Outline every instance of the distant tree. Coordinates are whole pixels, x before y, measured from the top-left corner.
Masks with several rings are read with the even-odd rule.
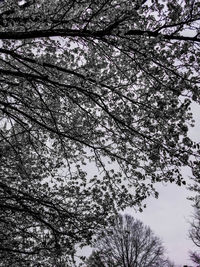
[[[142,209],[144,199],[153,194],[158,196],[154,186],[155,182],[173,182],[179,185],[185,185],[181,170],[182,165],[190,167],[193,173],[194,179],[199,180],[199,144],[194,143],[188,135],[189,126],[194,125],[190,108],[192,101],[199,103],[200,99],[199,28],[200,16],[198,0],[185,1],[179,0],[160,1],[156,0],[28,0],[20,1],[7,0],[0,3],[0,202],[0,257],[2,266],[48,266],[66,264],[68,255],[73,258],[75,247],[90,244],[91,238],[99,229],[110,221],[117,210],[130,206]],[[92,173],[96,167],[96,174]]]
[[[197,247],[200,248],[200,203],[197,202],[194,206],[195,211],[193,216],[193,220],[190,223],[191,228],[189,232],[189,236],[190,238]]]
[[[132,216],[126,215],[124,216],[120,215],[115,219],[115,224],[105,231],[97,238],[97,242],[95,244],[95,249],[89,258],[86,265],[88,267],[98,266],[113,267],[156,267],[160,266],[165,267],[170,267],[175,265],[165,258],[164,252],[164,248],[160,239],[152,232],[150,228],[146,226],[139,220],[135,220]]]
[[[196,202],[194,206],[195,211],[194,212],[193,219],[190,223],[190,227],[189,236],[193,243],[197,246],[198,250],[199,251],[191,251],[190,253],[190,257],[192,261],[196,264],[198,264],[199,265],[194,267],[200,267],[200,201],[199,203],[200,197],[196,198]]]
[[[200,253],[196,252],[191,252],[190,254],[190,258],[194,264],[198,264],[194,266],[196,267],[200,267]]]

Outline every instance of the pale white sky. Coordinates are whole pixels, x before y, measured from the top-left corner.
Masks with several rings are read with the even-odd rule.
[[[169,258],[177,264],[182,266],[187,264],[192,265],[191,261],[189,259],[189,250],[195,249],[197,250],[191,241],[188,237],[188,231],[190,226],[188,222],[191,218],[192,212],[193,214],[192,202],[186,199],[193,193],[184,187],[180,187],[174,184],[168,184],[167,186],[163,186],[162,184],[157,187],[159,192],[159,199],[150,198],[146,200],[147,207],[142,213],[136,212],[132,209],[127,209],[126,212],[131,215],[141,220],[145,225],[149,225],[152,230],[162,239],[167,250]],[[193,141],[200,142],[200,107],[196,104],[192,104],[192,111],[194,115],[195,123],[195,127],[190,130],[190,136],[192,137]],[[185,169],[184,174],[186,178],[190,175],[190,172]]]
[[[193,249],[193,243],[189,240],[188,235],[189,224],[188,221],[193,211],[191,205],[191,201],[185,199],[192,193],[182,187],[179,187],[173,184],[166,186],[159,186],[159,190],[160,194],[159,199],[148,198],[147,203],[147,207],[142,213],[136,212],[132,209],[127,209],[126,212],[136,218],[140,219],[144,224],[149,226],[153,230],[155,234],[161,238],[168,253],[167,254],[170,260],[174,261],[178,265],[182,266],[185,264],[191,265],[191,262],[189,260],[189,256],[188,251]]]

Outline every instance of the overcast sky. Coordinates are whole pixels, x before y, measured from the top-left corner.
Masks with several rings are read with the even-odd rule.
[[[170,184],[166,186],[161,185],[158,187],[160,195],[158,199],[149,198],[146,203],[147,203],[147,207],[143,213],[137,213],[132,209],[127,209],[127,212],[137,218],[143,221],[144,225],[149,225],[152,230],[162,239],[166,248],[168,252],[169,258],[174,261],[178,265],[184,266],[184,264],[193,265],[189,259],[189,250],[196,249],[192,242],[188,238],[189,223],[188,222],[191,218],[192,212],[193,214],[192,202],[186,199],[193,194],[184,187],[180,187],[173,184]],[[190,129],[190,135],[194,141],[199,142],[200,140],[200,107],[193,104],[192,108],[192,112],[194,113],[195,124],[195,128]],[[186,178],[190,175],[190,172],[185,169],[184,174]]]
[[[147,200],[147,208],[141,213],[135,213],[135,211],[131,209],[127,209],[127,213],[143,221],[144,224],[149,226],[153,230],[155,234],[161,238],[168,253],[168,257],[178,265],[191,264],[189,260],[188,251],[193,249],[193,243],[189,240],[188,235],[189,224],[188,221],[193,211],[191,206],[191,202],[185,198],[191,194],[185,188],[174,185],[169,185],[165,187],[161,186],[159,190],[160,195],[158,200],[152,198]]]

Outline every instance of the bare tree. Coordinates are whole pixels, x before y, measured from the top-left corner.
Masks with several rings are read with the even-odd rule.
[[[196,203],[194,205],[195,212],[194,210],[193,220],[190,223],[190,227],[189,236],[192,241],[196,246],[198,250],[199,251],[191,251],[190,253],[190,257],[193,262],[199,265],[196,267],[199,267],[200,265],[200,204],[199,199],[200,201],[199,195],[196,199]]]
[[[197,204],[195,207],[195,211],[193,217],[193,219],[190,224],[191,226],[191,228],[189,232],[189,236],[195,245],[199,248],[200,248],[200,208]]]
[[[125,216],[119,215],[116,219],[114,225],[107,229],[97,238],[97,242],[95,244],[95,249],[89,259],[87,263],[87,267],[98,266],[94,264],[99,263],[106,267],[143,267],[174,266],[170,261],[165,258],[164,251],[165,251],[161,241],[152,231],[149,227],[145,226],[142,222],[133,218],[132,216],[126,215]]]

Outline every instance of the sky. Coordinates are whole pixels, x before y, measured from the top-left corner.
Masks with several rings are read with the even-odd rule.
[[[159,199],[151,198],[147,199],[147,207],[142,213],[138,212],[137,213],[132,209],[127,209],[126,212],[136,218],[141,220],[144,224],[150,226],[154,233],[162,239],[165,248],[167,252],[167,256],[176,264],[182,266],[186,264],[191,265],[188,252],[194,248],[192,241],[188,237],[189,223],[193,210],[191,206],[191,201],[185,199],[192,194],[185,188],[171,184],[166,186],[159,186],[159,192],[160,194]]]
[[[188,190],[184,186],[180,187],[174,184],[170,184],[166,185],[161,184],[157,187],[159,194],[159,199],[152,198],[146,199],[147,207],[142,213],[138,212],[137,213],[132,209],[128,208],[125,212],[141,220],[144,224],[149,226],[155,233],[155,234],[161,238],[168,253],[167,254],[170,260],[174,261],[175,264],[183,266],[184,265],[194,266],[189,259],[189,250],[195,250],[196,248],[188,237],[188,231],[190,227],[189,220],[191,220],[193,211],[192,202],[186,198],[192,196],[192,192]],[[195,121],[195,127],[189,130],[189,134],[193,141],[200,142],[200,107],[196,104],[192,104],[191,111],[193,112]],[[187,182],[191,181],[187,178],[190,174],[189,170],[185,169],[184,168],[183,173],[187,181]]]

